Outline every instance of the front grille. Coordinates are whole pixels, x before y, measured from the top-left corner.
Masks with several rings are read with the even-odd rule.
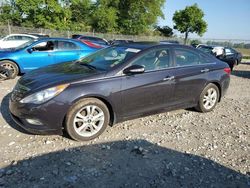
[[[22,85],[18,83],[17,84],[13,90],[11,96],[12,101],[19,101],[24,97],[25,93],[27,93],[30,89],[25,86]]]

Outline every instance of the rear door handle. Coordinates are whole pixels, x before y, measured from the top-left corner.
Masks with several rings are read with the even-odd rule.
[[[53,54],[49,53],[48,52],[48,56],[53,56]]]
[[[168,76],[164,78],[163,81],[170,81],[175,79],[175,77],[173,76]]]
[[[203,69],[199,72],[204,73],[211,71],[210,70],[206,68],[204,69]]]

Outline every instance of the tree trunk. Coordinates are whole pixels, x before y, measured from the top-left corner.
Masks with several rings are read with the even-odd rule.
[[[187,30],[185,33],[185,38],[184,43],[186,46],[188,37],[189,32]]]

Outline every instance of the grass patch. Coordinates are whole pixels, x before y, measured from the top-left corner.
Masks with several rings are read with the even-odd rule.
[[[239,52],[241,52],[245,59],[245,57],[250,57],[250,49],[240,48],[234,48]]]

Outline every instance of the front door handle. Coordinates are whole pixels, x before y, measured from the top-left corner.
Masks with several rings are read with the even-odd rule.
[[[52,53],[48,53],[48,56],[53,56],[53,54]]]
[[[203,69],[199,72],[204,73],[211,71],[210,70],[206,68],[204,69]]]
[[[175,77],[173,76],[168,76],[164,78],[163,81],[171,81],[175,79]]]

